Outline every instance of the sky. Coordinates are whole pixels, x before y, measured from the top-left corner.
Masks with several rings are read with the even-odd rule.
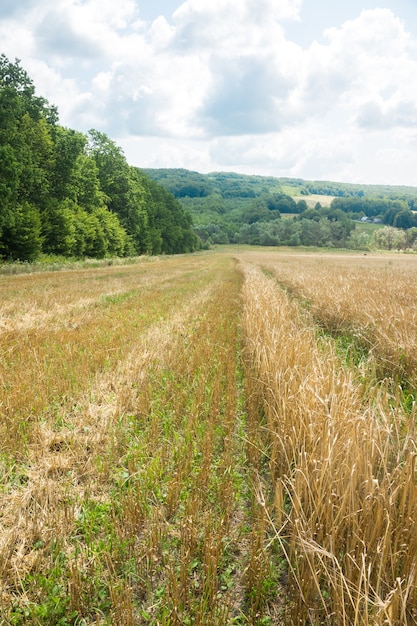
[[[417,185],[417,0],[350,0],[346,2],[318,0],[0,0],[0,50],[13,62],[17,57],[35,84],[36,92],[58,107],[60,124],[86,133],[91,127],[105,133],[122,148],[129,163],[139,167],[181,167],[201,172],[220,171],[355,183]]]

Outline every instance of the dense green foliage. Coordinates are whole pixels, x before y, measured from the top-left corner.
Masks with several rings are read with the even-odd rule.
[[[242,243],[258,245],[296,245],[336,247],[365,248],[373,245],[385,247],[414,247],[415,240],[413,227],[417,226],[417,189],[410,187],[400,187],[352,184],[298,179],[251,176],[225,172],[204,174],[181,169],[147,169],[146,173],[174,194],[192,214],[196,232],[205,244]],[[404,230],[412,229],[408,235],[395,234],[390,231],[380,235],[356,227],[361,220]],[[327,206],[320,205],[318,194],[327,196]]]
[[[410,197],[401,199],[396,199],[384,197],[376,198],[369,198],[365,197],[359,198],[350,197],[346,198],[335,198],[332,202],[332,207],[343,211],[349,214],[362,217],[371,217],[380,219],[384,224],[400,228],[407,229],[417,225],[417,215],[413,212],[417,207],[417,197]]]
[[[401,199],[407,200],[412,199],[417,203],[417,188],[412,186],[359,184],[324,181],[308,181],[300,179],[280,179],[283,184],[291,185],[299,185],[303,189],[302,193],[306,195],[311,194],[320,194],[341,197],[361,197]]]
[[[168,192],[143,173],[128,164],[121,149],[103,133],[93,130],[86,135],[59,125],[57,110],[36,94],[33,83],[18,61],[12,63],[2,54],[0,60],[0,257],[12,260],[33,261],[43,253],[79,257],[96,257],[188,252],[196,249],[198,240],[192,229],[191,219],[181,204]]]

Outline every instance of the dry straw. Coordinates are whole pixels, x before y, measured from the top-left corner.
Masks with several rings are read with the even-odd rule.
[[[314,317],[286,294],[292,284],[292,268],[273,264],[268,258],[268,277],[254,264],[244,266],[244,327],[247,392],[253,429],[262,432],[259,443],[269,460],[270,490],[265,500],[271,527],[288,561],[289,581],[294,608],[290,622],[302,624],[412,624],[416,618],[417,513],[415,412],[407,413],[394,404],[385,386],[366,388],[366,382],[357,380],[356,373],[341,362],[331,338],[321,337],[318,342]],[[294,283],[298,295],[311,295],[311,289],[300,290],[304,261],[295,260]],[[337,295],[330,289],[326,300],[320,298],[324,288],[313,297],[317,307],[323,307]],[[278,286],[284,274],[286,291]],[[260,265],[266,260],[254,257]],[[303,288],[309,283],[303,279]]]

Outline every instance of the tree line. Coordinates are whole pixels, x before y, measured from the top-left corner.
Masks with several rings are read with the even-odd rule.
[[[398,198],[376,197],[377,198],[357,197],[338,197],[333,199],[331,205],[333,209],[339,209],[348,214],[355,220],[362,217],[379,218],[386,225],[403,229],[407,229],[417,227],[417,197],[415,196],[410,196],[403,198]]]
[[[194,251],[200,243],[193,230],[191,216],[172,194],[140,170],[128,164],[122,150],[112,139],[95,129],[86,134],[61,126],[58,122],[58,110],[37,94],[33,82],[17,60],[11,63],[5,55],[0,55],[0,257],[9,260],[33,261],[45,254],[80,257],[125,256],[147,254],[171,254]]]

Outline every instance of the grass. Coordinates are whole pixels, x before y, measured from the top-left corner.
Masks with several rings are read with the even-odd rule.
[[[57,277],[45,302],[45,284],[38,276],[33,291],[30,321],[27,312],[13,318],[14,336],[6,333],[9,343],[36,321],[39,330],[31,336],[30,348],[10,364],[21,370],[23,359],[50,383],[41,400],[28,392],[19,402],[14,418],[17,432],[4,440],[5,484],[2,548],[3,576],[3,613],[10,623],[72,624],[76,620],[107,624],[186,623],[200,619],[201,623],[222,624],[239,618],[247,610],[262,616],[263,605],[250,589],[265,576],[263,569],[245,576],[248,559],[259,543],[251,505],[250,482],[245,453],[245,416],[239,359],[239,317],[241,277],[230,258],[212,256],[209,261],[191,257],[150,265],[142,272],[135,266],[116,276],[114,268]],[[17,378],[16,388],[9,386],[9,402],[18,403]],[[88,278],[90,300],[86,304],[81,283]],[[71,302],[65,303],[69,282],[73,285]],[[51,300],[62,304],[52,313],[48,304]],[[68,336],[68,318],[78,325]],[[63,374],[63,367],[70,369],[70,381]],[[12,418],[5,414],[4,432]]]
[[[291,264],[285,258],[272,268],[269,258],[265,267],[275,273],[281,285],[285,286],[293,295],[309,303],[315,322],[332,335],[342,335],[354,337],[357,345],[369,352],[378,368],[380,378],[391,376],[414,386],[417,367],[416,355],[415,306],[417,295],[414,278],[415,262],[400,255],[331,255],[329,263],[323,255],[309,255],[295,259]]]
[[[369,234],[371,234],[377,230],[381,229],[386,227],[386,225],[382,223],[363,222],[359,221],[357,222],[356,223],[356,232],[365,232]]]
[[[0,475],[0,625],[68,625],[277,624],[412,624],[416,618],[417,520],[414,329],[413,259],[404,257],[266,252],[244,250],[157,259],[122,266],[108,265],[53,272],[2,276],[0,282]]]
[[[119,266],[131,265],[133,264],[147,262],[150,257],[142,256],[138,257],[110,258],[96,259],[92,258],[80,259],[55,255],[41,255],[40,259],[34,262],[22,261],[15,261],[11,262],[5,261],[0,262],[0,275],[32,274],[39,272],[47,272],[80,269],[105,267],[114,265]]]

